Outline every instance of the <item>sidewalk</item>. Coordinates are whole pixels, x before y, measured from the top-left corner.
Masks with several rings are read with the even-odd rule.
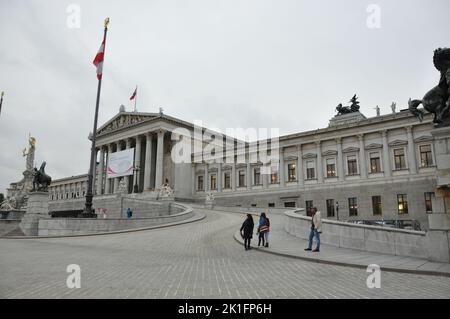
[[[391,255],[385,255],[377,253],[341,248],[322,244],[319,252],[303,251],[307,246],[307,241],[293,236],[284,231],[281,224],[282,218],[272,218],[271,223],[275,219],[281,223],[276,226],[272,229],[269,236],[269,241],[270,247],[267,248],[257,247],[258,240],[254,234],[251,244],[253,249],[264,252],[289,257],[296,258],[312,262],[325,263],[335,265],[362,268],[366,269],[371,264],[375,264],[380,266],[382,270],[387,271],[428,275],[433,275],[450,277],[450,264],[444,263],[431,262],[424,259]],[[238,230],[234,235],[234,239],[243,245],[243,241]],[[312,248],[315,249],[315,241]]]

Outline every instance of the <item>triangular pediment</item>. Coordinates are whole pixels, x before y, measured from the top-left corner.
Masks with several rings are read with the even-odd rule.
[[[426,142],[433,141],[433,137],[431,136],[423,135],[425,136],[421,136],[414,139],[414,142],[418,143],[422,142]]]
[[[345,153],[358,152],[359,150],[359,148],[357,147],[348,147],[342,150],[344,151],[341,152]]]
[[[372,143],[366,146],[365,147],[366,150],[374,149],[378,149],[383,147],[383,145],[379,143]]]
[[[317,156],[317,154],[312,153],[309,153],[305,154],[301,157],[304,159],[316,158]]]
[[[97,131],[97,135],[100,135],[106,133],[112,132],[126,127],[130,127],[142,122],[154,119],[158,117],[158,114],[150,113],[128,112],[120,112],[110,120],[100,127]]]
[[[326,150],[328,151],[324,151],[322,154],[322,156],[331,156],[336,155],[339,153],[335,150]]]
[[[389,143],[389,146],[393,146],[406,145],[408,142],[406,140],[402,140],[396,139],[398,140],[395,140]]]

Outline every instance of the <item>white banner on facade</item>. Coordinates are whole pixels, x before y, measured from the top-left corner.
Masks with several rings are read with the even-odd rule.
[[[124,176],[133,175],[134,161],[134,148],[130,148],[122,151],[116,152],[109,154],[107,169],[107,178],[112,178]]]

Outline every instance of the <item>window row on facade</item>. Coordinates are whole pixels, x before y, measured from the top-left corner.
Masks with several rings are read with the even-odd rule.
[[[318,173],[323,173],[317,171],[318,162],[317,158],[309,158],[301,160],[303,164],[303,174],[299,174],[298,167],[298,161],[294,159],[285,161],[283,169],[286,176],[282,182],[296,182],[300,179],[308,181],[318,180]],[[264,185],[263,180],[264,176],[261,171],[262,165],[252,166],[250,172],[247,167],[236,168],[236,187],[243,187]],[[358,154],[354,153],[350,153],[343,157],[345,163],[342,167],[345,177],[357,176],[361,174],[360,160]],[[376,150],[367,152],[368,159],[365,167],[369,174],[376,174],[383,173],[382,154],[382,150]],[[218,190],[218,172],[207,173],[209,177],[207,186],[204,174],[197,174],[196,183],[196,191],[213,190]],[[406,147],[396,147],[392,149],[392,157],[393,171],[399,171],[408,169],[406,150]],[[420,160],[419,168],[424,168],[433,167],[434,164],[431,144],[418,145]],[[339,171],[337,167],[338,161],[337,156],[326,156],[323,161],[324,177],[330,179],[337,178]],[[232,170],[222,172],[222,178],[221,189],[232,189]],[[280,176],[278,168],[272,167],[268,182],[270,184],[278,184],[280,181]],[[251,179],[247,179],[247,174],[251,174]]]

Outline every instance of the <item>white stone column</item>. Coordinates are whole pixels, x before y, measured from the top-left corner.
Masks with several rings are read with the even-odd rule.
[[[195,194],[197,190],[196,185],[196,165],[197,164],[193,163],[191,165],[191,181],[192,195],[194,195]]]
[[[297,149],[297,157],[298,155],[297,162],[297,177],[298,185],[302,186],[304,183],[304,177],[303,162],[302,155],[303,157],[302,150],[302,145],[300,144]]]
[[[235,191],[236,189],[236,163],[234,162],[233,161],[232,165],[231,182],[232,190]]]
[[[284,187],[285,185],[285,170],[284,153],[284,149],[282,148],[279,149],[280,154],[279,155],[280,159],[279,164],[279,173],[278,171],[279,183],[280,187]]]
[[[415,148],[412,129],[413,131],[413,126],[408,126],[406,127],[407,131],[408,149],[408,161],[410,174],[416,174],[417,172],[417,166],[416,161]]]
[[[139,136],[137,136],[135,140],[136,140],[135,155],[134,164],[134,168],[139,170],[136,170],[133,176],[134,176],[133,188],[134,190],[134,185],[138,185],[138,191],[139,193],[140,185],[140,170],[142,169],[140,161],[141,159],[141,137]]]
[[[384,130],[380,133],[382,133],[383,155],[383,166],[384,176],[386,177],[390,177],[391,175],[391,168],[390,155],[387,137],[387,130]]]
[[[252,189],[252,173],[250,159],[249,157],[246,168],[247,172],[247,189]]]
[[[117,193],[119,189],[120,177],[116,177],[118,178],[114,178],[114,193]],[[117,145],[116,150],[116,152],[118,152],[122,150],[121,144],[119,140],[116,144]]]
[[[148,191],[151,187],[151,165],[152,143],[152,134],[147,132],[146,137],[146,149],[145,158],[144,179],[144,190]]]
[[[103,184],[104,170],[104,166],[105,156],[104,147],[100,147],[100,154],[98,170],[99,169],[98,175],[97,190],[97,195],[101,195],[102,193]]]
[[[155,188],[156,188],[160,189],[163,184],[163,172],[164,166],[163,168],[164,146],[164,137],[165,131],[163,130],[159,130],[157,134],[158,135],[157,144],[156,165],[155,184]]]
[[[125,178],[126,186],[126,193],[129,193],[129,189],[130,181],[132,184],[133,180],[132,176],[134,175],[130,176],[129,175],[124,177]],[[126,141],[126,149],[130,149],[131,147],[132,140],[131,138],[127,138]]]
[[[337,146],[337,153],[338,151],[337,158],[337,163],[336,163],[338,171],[337,173],[339,181],[344,181],[345,177],[344,162],[342,148],[342,140],[341,138],[337,138],[335,139]]]
[[[367,179],[367,168],[366,161],[365,150],[364,135],[362,134],[358,134],[359,144],[359,153],[360,161],[359,159],[360,165],[359,164],[360,170],[360,177],[365,179],[366,177]]]
[[[105,182],[105,194],[110,194],[111,192],[111,182],[114,180],[112,179],[108,179],[107,173],[106,171]],[[106,168],[108,165],[109,159],[112,152],[112,144],[109,144],[108,146]]]
[[[209,192],[209,178],[208,169],[208,165],[205,161],[204,168],[204,188],[205,194],[208,190]]]
[[[260,172],[260,176],[262,179],[263,188],[268,188],[269,179],[271,176],[270,174],[266,174],[270,169],[270,165],[268,169],[267,166],[267,165],[263,163],[263,167],[262,165]]]
[[[318,183],[323,183],[323,171],[322,154],[321,145],[321,141],[316,141],[317,162],[317,177]]]
[[[222,174],[222,163],[220,163],[218,164],[217,181],[217,190],[218,192],[222,192],[222,179],[223,181]]]

